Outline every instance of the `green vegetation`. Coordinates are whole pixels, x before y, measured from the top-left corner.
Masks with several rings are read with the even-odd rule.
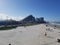
[[[0,30],[7,30],[16,28],[18,26],[13,26],[7,27],[8,26],[4,27],[0,27]]]

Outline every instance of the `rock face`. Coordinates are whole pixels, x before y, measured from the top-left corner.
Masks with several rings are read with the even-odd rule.
[[[34,17],[31,15],[28,16],[22,20],[22,21],[26,23],[31,22],[35,22],[35,17]]]
[[[39,17],[41,18],[36,18],[36,22],[39,23],[45,23],[44,18],[45,17]]]
[[[45,23],[44,18],[43,17],[37,18],[36,18],[31,15],[27,16],[27,17],[20,21],[20,23],[24,25],[25,24],[36,24],[41,23]]]

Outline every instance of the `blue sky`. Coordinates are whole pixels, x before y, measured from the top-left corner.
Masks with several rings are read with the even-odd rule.
[[[36,17],[44,17],[46,19],[44,20],[51,21],[60,21],[60,0],[0,0],[0,20],[1,18],[1,17],[5,19],[7,15],[9,19],[10,18],[11,18],[19,20],[31,14]]]

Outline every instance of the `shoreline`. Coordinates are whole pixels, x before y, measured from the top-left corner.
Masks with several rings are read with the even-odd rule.
[[[60,29],[60,25],[54,24],[48,23],[50,24],[44,24],[54,28]]]

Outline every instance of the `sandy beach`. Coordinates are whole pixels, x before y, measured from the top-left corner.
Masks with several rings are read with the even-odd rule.
[[[18,27],[15,29],[10,30],[6,31],[8,30],[2,31],[0,31],[0,45],[9,45],[7,44],[11,43],[11,45],[60,45],[60,43],[56,42],[58,41],[56,40],[60,38],[60,30],[58,28],[54,29],[54,27],[48,26],[47,26],[44,24],[41,24],[32,26],[22,27]],[[45,34],[45,33],[47,33],[46,37]]]

